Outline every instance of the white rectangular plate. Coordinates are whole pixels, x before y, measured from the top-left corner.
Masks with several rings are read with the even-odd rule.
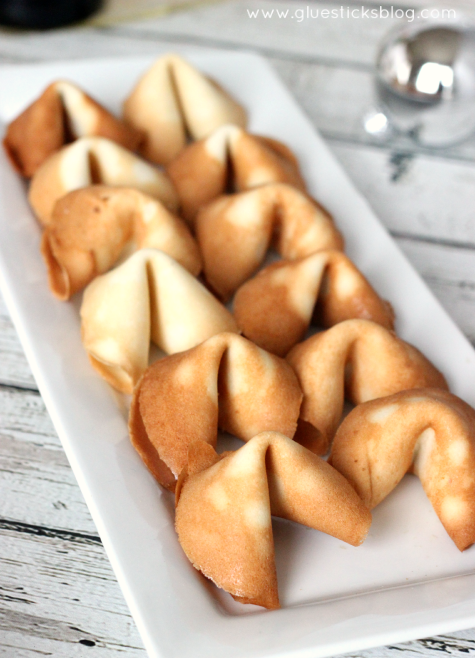
[[[1,155],[0,168],[0,267],[2,289],[41,391],[147,649],[151,657],[212,658],[251,658],[259,656],[325,656],[475,626],[475,546],[461,555],[442,529],[415,476],[407,476],[395,492],[375,510],[372,529],[364,545],[356,549],[325,535],[292,523],[274,522],[281,610],[273,612],[239,604],[204,580],[184,558],[173,528],[173,498],[157,486],[128,442],[125,401],[92,371],[81,344],[77,303],[56,302],[48,290],[45,269],[38,250],[40,231],[27,205],[25,187]],[[192,61],[233,93],[250,110],[250,130],[278,138],[290,146],[298,156],[311,193],[331,210],[346,239],[347,251],[379,291],[396,309],[398,335],[416,345],[447,375],[452,391],[475,406],[475,352],[412,268],[351,183],[312,126],[263,59],[251,54],[202,51],[186,53]],[[0,71],[0,121],[7,123],[42,91],[49,82],[59,78],[72,79],[116,113],[140,73],[152,63],[150,57],[3,67]]]

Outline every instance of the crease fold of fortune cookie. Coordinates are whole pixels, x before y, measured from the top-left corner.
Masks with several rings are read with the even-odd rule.
[[[151,247],[166,252],[196,276],[201,271],[201,259],[198,246],[184,221],[172,213],[158,200],[135,189],[110,187],[99,185],[72,191],[57,201],[50,222],[45,228],[41,242],[41,251],[47,267],[50,288],[57,299],[66,300],[84,287],[95,277],[107,271],[120,259],[140,248]]]
[[[179,197],[183,217],[193,226],[198,210],[231,188],[237,192],[275,182],[287,183],[305,192],[305,183],[300,173],[298,162],[292,151],[278,140],[250,134],[237,125],[223,125],[205,138],[189,145],[167,166],[167,172],[174,184]]]
[[[14,168],[26,178],[30,178],[44,162],[70,140],[88,136],[100,136],[111,140],[132,151],[136,149],[142,139],[142,133],[117,118],[73,83],[62,80],[50,84],[40,96],[8,125],[3,142],[5,149]]]
[[[215,292],[225,301],[259,268],[271,246],[285,259],[294,260],[324,249],[343,250],[343,239],[328,212],[315,201],[299,190],[285,183],[271,183],[257,188],[231,195],[224,195],[201,209],[197,216],[195,225],[196,235],[203,258],[204,275]]]
[[[42,225],[47,225],[51,220],[52,212],[57,201],[69,192],[96,184],[101,184],[117,187],[131,187],[158,199],[174,213],[178,208],[178,198],[175,188],[166,174],[130,151],[107,139],[99,137],[84,137],[64,147],[49,157],[36,172],[31,181],[28,196],[30,204],[37,218]]]
[[[140,79],[124,103],[123,109],[125,120],[145,135],[140,149],[145,158],[159,164],[167,164],[180,153],[186,145],[188,134],[194,140],[203,138],[222,125],[230,123],[236,124],[244,128],[247,122],[246,111],[226,91],[204,75],[184,59],[174,54],[168,54],[156,60]]]
[[[272,609],[279,608],[279,601],[271,520],[272,515],[303,524],[358,547],[365,540],[371,524],[371,514],[346,479],[322,459],[280,433],[269,430],[254,437],[237,451],[218,456],[210,445],[200,442],[190,445],[188,464],[180,476],[177,486],[176,528],[181,545],[192,564],[217,585],[230,593],[237,601],[259,605]]]
[[[352,403],[358,404],[403,390],[424,387],[448,388],[444,377],[420,351],[380,325],[367,320],[349,320],[340,323],[326,331],[316,334],[293,348],[287,356],[288,361],[297,373],[304,395],[295,439],[318,454],[325,454],[339,425],[344,408],[345,392]]]
[[[394,327],[394,313],[390,304],[380,297],[365,277],[344,253],[333,250],[323,250],[296,260],[279,261],[264,268],[239,288],[234,299],[234,313],[238,324],[244,335],[271,352],[283,356],[298,342],[303,339],[315,315],[319,324],[330,327],[349,319],[364,319],[371,320],[389,329]]]
[[[223,331],[237,331],[233,316],[196,278],[166,253],[155,249],[142,249],[131,256],[117,268],[95,279],[85,290],[81,310],[82,340],[93,366],[114,388],[126,393],[132,393],[135,385],[147,368],[151,341],[168,354],[182,352]]]
[[[217,335],[190,350],[169,356],[156,362],[149,367],[135,388],[129,418],[130,439],[146,465],[158,481],[167,488],[174,490],[177,478],[187,462],[189,445],[200,439],[216,447],[218,427],[246,441],[262,431],[276,430],[292,438],[296,429],[302,395],[295,373],[286,361],[268,353],[237,334],[226,332]]]
[[[345,476],[368,507],[373,509],[394,489],[408,471],[418,475],[426,494],[445,529],[458,548],[463,551],[475,542],[475,410],[455,395],[439,389],[423,388],[401,392],[359,405],[345,419],[336,434],[330,458],[332,465]]]

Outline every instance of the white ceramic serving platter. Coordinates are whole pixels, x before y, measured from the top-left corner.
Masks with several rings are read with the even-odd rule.
[[[274,522],[281,610],[273,612],[238,604],[199,575],[187,561],[177,541],[173,526],[173,497],[156,485],[132,448],[127,436],[126,402],[92,371],[81,344],[78,314],[79,299],[67,304],[56,301],[48,290],[45,270],[38,250],[40,231],[26,203],[25,188],[2,154],[0,164],[0,267],[2,290],[41,391],[147,649],[151,658],[252,658],[260,656],[311,657],[331,655],[475,626],[475,546],[461,554],[448,538],[414,476],[409,476],[375,511],[372,529],[364,545],[356,549],[324,534],[287,522]],[[356,190],[305,116],[265,61],[255,55],[210,50],[186,53],[192,61],[232,92],[249,110],[251,130],[279,138],[297,153],[311,193],[330,209],[346,238],[347,252],[396,311],[398,334],[418,347],[447,375],[452,391],[475,406],[475,352],[443,310]],[[5,67],[0,70],[0,122],[7,123],[56,78],[70,78],[116,112],[140,73],[150,65],[152,58],[130,58]]]

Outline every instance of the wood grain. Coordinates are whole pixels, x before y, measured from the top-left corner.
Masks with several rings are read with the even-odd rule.
[[[5,385],[18,386],[24,388],[28,388],[37,390],[37,386],[30,369],[12,322],[5,306],[3,299],[0,294],[0,382]]]

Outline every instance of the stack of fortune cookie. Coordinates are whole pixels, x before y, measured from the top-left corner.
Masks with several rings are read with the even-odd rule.
[[[274,515],[313,528],[357,547],[366,539],[371,523],[371,512],[409,472],[416,474],[447,533],[461,552],[475,542],[475,410],[449,392],[445,378],[418,349],[396,336],[394,311],[344,252],[344,239],[329,212],[309,195],[295,154],[277,139],[247,132],[247,111],[216,82],[175,54],[159,58],[141,77],[125,101],[119,119],[71,81],[56,80],[8,126],[3,143],[10,162],[22,177],[30,179],[28,199],[42,230],[41,247],[51,291],[62,302],[82,293],[81,318],[82,340],[92,366],[115,390],[131,395],[129,426],[131,442],[156,480],[176,497],[176,530],[182,548],[195,568],[240,602],[276,609],[279,599],[271,519]],[[219,429],[243,440],[243,447],[219,454],[216,450]],[[342,422],[345,401],[355,406]]]

